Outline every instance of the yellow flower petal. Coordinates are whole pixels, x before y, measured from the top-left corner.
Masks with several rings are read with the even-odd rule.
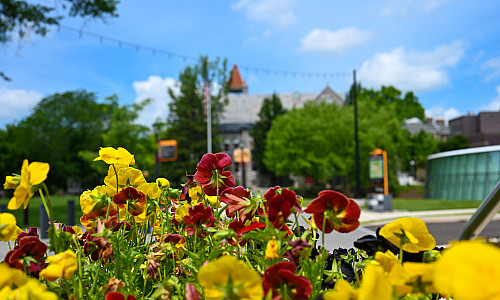
[[[14,189],[19,182],[20,180],[20,176],[6,176],[5,182],[4,184],[4,188],[5,190],[10,189]]]
[[[383,268],[374,264],[368,264],[365,271],[361,285],[358,291],[358,300],[385,300],[392,299],[392,288],[389,283],[385,275]]]
[[[72,275],[77,269],[77,257],[75,253],[71,250],[66,250],[66,251],[47,258],[47,261],[52,262],[47,267],[40,272],[40,277],[42,277],[49,281],[55,280],[59,278],[71,279]]]
[[[225,255],[201,267],[198,273],[198,279],[204,290],[205,299],[221,299],[223,294],[221,289],[225,289],[230,282],[232,283],[234,295],[240,299],[249,299],[262,300],[263,296],[263,290],[261,277],[257,272],[253,270],[245,263],[232,256]]]
[[[403,217],[387,224],[382,227],[379,233],[382,236],[399,248],[403,242],[402,249],[411,253],[416,253],[433,249],[436,245],[434,237],[429,233],[425,222],[417,218],[407,217]]]
[[[47,175],[49,171],[50,168],[48,163],[34,162],[33,162],[29,164],[28,169],[30,179],[29,183],[32,185],[37,185],[41,183],[47,179]]]
[[[278,257],[278,245],[276,241],[277,240],[270,240],[267,245],[265,253],[265,259],[279,258]]]
[[[162,189],[166,189],[170,188],[170,184],[168,180],[165,178],[158,178],[157,177],[156,182],[161,188]]]
[[[434,275],[434,284],[439,291],[456,300],[500,299],[500,268],[498,264],[500,261],[500,249],[492,245],[476,241],[462,241],[454,244],[448,249],[444,250],[441,257],[436,263]]]
[[[335,285],[335,289],[327,292],[323,295],[323,299],[326,300],[356,300],[357,298],[357,291],[352,287],[350,283],[345,280],[341,279],[337,281]]]
[[[8,241],[16,230],[17,229],[16,220],[15,216],[9,213],[0,213],[0,240],[3,241]]]
[[[30,190],[28,186],[23,182],[21,182],[21,184],[15,189],[13,197],[11,199],[8,204],[8,209],[11,210],[16,210],[22,205],[26,208],[29,202],[29,201],[33,195]]]
[[[135,164],[135,160],[133,155],[125,149],[121,147],[117,149],[110,147],[101,147],[99,151],[99,157],[95,158],[94,161],[101,160],[108,164],[116,164],[131,165]]]

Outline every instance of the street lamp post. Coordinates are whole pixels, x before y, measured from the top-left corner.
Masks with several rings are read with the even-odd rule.
[[[158,139],[159,132],[159,128],[161,124],[162,123],[156,122],[153,125],[154,132],[154,136],[156,145],[155,150],[156,148],[155,155],[155,179],[159,178],[159,154],[158,143],[159,137]]]

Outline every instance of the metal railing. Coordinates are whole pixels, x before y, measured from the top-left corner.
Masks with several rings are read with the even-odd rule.
[[[500,180],[494,188],[492,192],[488,195],[468,221],[461,232],[459,240],[468,240],[476,238],[488,224],[497,213],[500,209]]]

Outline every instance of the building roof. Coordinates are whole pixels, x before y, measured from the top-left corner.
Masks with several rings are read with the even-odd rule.
[[[417,118],[411,118],[413,119],[406,120],[405,125],[404,123],[403,128],[407,129],[412,135],[414,134],[418,134],[419,132],[424,131],[431,134],[449,135],[450,131],[450,130],[448,126],[441,126],[436,124],[428,123],[424,123],[420,120]]]
[[[264,98],[272,98],[272,94],[234,94],[230,93],[228,96],[229,103],[226,107],[221,119],[220,124],[224,124],[255,123],[258,119],[258,112],[259,114]],[[318,94],[309,93],[305,94],[302,94],[298,92],[277,94],[280,99],[282,104],[285,109],[289,110],[295,107],[300,109],[308,101],[324,101],[331,102],[333,101],[338,104],[344,104],[344,99],[341,94],[336,93],[327,86],[323,91]]]

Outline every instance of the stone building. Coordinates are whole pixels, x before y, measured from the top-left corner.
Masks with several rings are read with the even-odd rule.
[[[223,136],[223,143],[222,148],[227,154],[231,155],[233,162],[241,160],[234,156],[236,152],[241,154],[240,150],[246,150],[250,157],[250,161],[243,166],[241,163],[233,163],[230,169],[234,175],[237,182],[252,189],[263,184],[257,181],[257,172],[254,168],[251,158],[251,152],[253,148],[253,140],[249,133],[258,120],[258,116],[264,99],[272,97],[272,94],[249,94],[243,92],[241,93],[229,93],[229,104],[227,105],[220,121],[219,129]],[[307,101],[325,101],[339,105],[343,105],[345,101],[342,95],[333,91],[328,85],[327,87],[318,93],[302,93],[298,92],[288,93],[276,93],[285,109],[302,108]]]
[[[469,147],[477,147],[495,145],[500,145],[500,111],[496,112],[481,112],[477,115],[470,114],[453,119],[449,121],[449,125],[451,133],[451,136],[458,135],[465,135],[468,139]]]

